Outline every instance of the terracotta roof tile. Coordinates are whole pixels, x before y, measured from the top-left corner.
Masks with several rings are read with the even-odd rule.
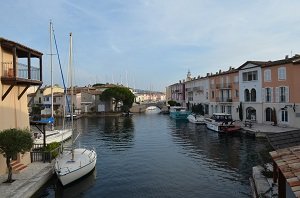
[[[276,163],[279,169],[282,173],[286,179],[289,185],[291,186],[292,190],[296,196],[300,196],[300,147],[299,145],[297,146],[291,147],[277,150],[270,153],[274,162]]]

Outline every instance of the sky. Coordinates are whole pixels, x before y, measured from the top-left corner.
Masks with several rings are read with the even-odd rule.
[[[75,84],[79,86],[92,85],[96,83],[118,83],[132,88],[156,91],[165,91],[166,87],[186,78],[187,72],[190,71],[193,77],[204,76],[208,73],[228,70],[230,66],[236,68],[250,60],[265,61],[282,59],[287,55],[291,56],[300,53],[300,21],[300,0],[225,0],[84,0],[53,0],[49,1],[33,0],[20,0],[8,1],[0,0],[1,7],[0,18],[0,37],[20,43],[43,53],[43,74],[44,84],[50,84],[50,53],[49,24],[52,19],[62,65],[66,69],[68,61],[69,32],[73,33],[73,44],[75,79]],[[62,84],[56,56],[53,57],[54,83]]]

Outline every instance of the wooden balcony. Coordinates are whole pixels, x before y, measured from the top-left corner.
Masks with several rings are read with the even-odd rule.
[[[30,86],[34,86],[36,85],[41,86],[43,82],[42,81],[42,53],[15,42],[2,38],[0,38],[0,45],[2,53],[6,53],[6,56],[3,56],[0,63],[1,71],[1,85],[9,85],[9,89],[5,90],[2,96],[2,101],[7,96],[14,86],[20,86],[25,87],[21,92],[18,97],[19,100],[22,96]],[[34,60],[38,67],[31,65]]]

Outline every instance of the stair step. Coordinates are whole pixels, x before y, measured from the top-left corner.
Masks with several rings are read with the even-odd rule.
[[[11,162],[12,170],[14,174],[16,174],[21,172],[27,168],[27,166],[23,164],[18,162],[15,160]]]

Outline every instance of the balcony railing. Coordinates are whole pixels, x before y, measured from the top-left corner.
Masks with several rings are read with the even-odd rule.
[[[17,69],[16,76],[14,76],[14,71],[12,62],[2,62],[2,77],[10,78],[14,78],[14,77],[26,79],[35,80],[39,81],[40,79],[40,69],[36,67],[31,66],[30,69],[30,79],[29,77],[28,66],[24,64],[20,63],[17,63]]]
[[[230,103],[232,102],[232,98],[226,97],[216,97],[216,100],[217,102]]]

